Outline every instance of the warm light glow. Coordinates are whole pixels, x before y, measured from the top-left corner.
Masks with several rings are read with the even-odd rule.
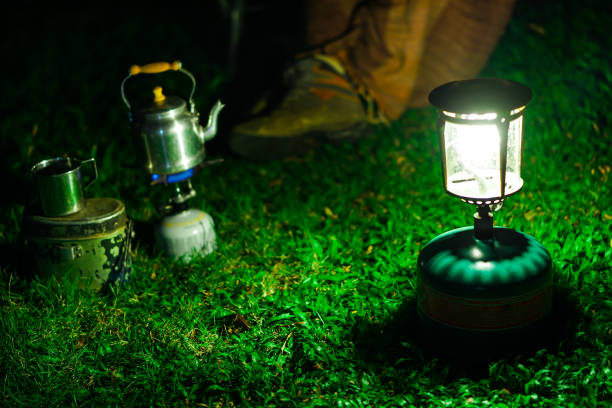
[[[522,188],[521,168],[523,117],[526,107],[532,96],[531,89],[513,81],[491,78],[477,78],[470,80],[452,81],[433,89],[429,95],[429,100],[438,110],[440,147],[442,151],[442,160],[444,183],[448,193],[456,196],[467,202],[479,205],[492,205],[500,203],[508,196],[517,192]]]
[[[444,130],[444,138],[446,161],[446,187],[450,193],[463,197],[480,200],[480,203],[502,197],[501,181],[500,144],[500,134],[496,124],[469,124],[446,122]],[[509,123],[505,188],[504,196],[518,191],[523,183],[520,177],[520,159],[522,120],[522,116]]]
[[[457,114],[453,112],[443,111],[443,114],[450,117],[455,118],[466,120],[493,120],[497,119],[497,113],[492,112],[490,113],[478,114],[474,113],[468,114]]]
[[[494,197],[500,195],[499,175],[496,176],[495,172],[499,173],[499,135],[496,125],[479,125],[459,124],[447,122],[445,128],[447,175],[447,189],[452,193],[460,196],[476,198],[481,197]]]
[[[466,164],[466,168],[469,172],[471,167],[475,173],[477,169],[473,167],[484,158],[493,155],[499,155],[499,151],[500,139],[497,126],[493,125],[465,125],[460,124],[456,125],[459,135],[455,139],[455,147],[458,153],[461,157],[461,161]]]

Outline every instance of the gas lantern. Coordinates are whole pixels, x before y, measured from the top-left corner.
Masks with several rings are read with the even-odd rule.
[[[525,332],[550,314],[552,302],[552,281],[551,258],[544,246],[531,236],[508,228],[493,226],[493,213],[501,208],[505,199],[521,190],[523,183],[521,176],[521,164],[524,112],[533,94],[528,87],[513,81],[490,78],[478,78],[447,83],[436,88],[429,94],[429,100],[438,110],[438,133],[444,186],[447,193],[475,206],[474,225],[446,232],[430,241],[419,254],[417,273],[417,309],[421,322],[438,332],[456,334],[463,340],[494,333],[501,338],[508,334]]]

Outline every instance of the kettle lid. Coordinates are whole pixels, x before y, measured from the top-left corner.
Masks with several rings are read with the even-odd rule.
[[[139,108],[138,111],[139,116],[146,118],[158,118],[173,117],[186,111],[187,110],[186,101],[178,96],[167,96],[162,93],[162,88],[158,86],[153,89],[154,99],[149,103]]]

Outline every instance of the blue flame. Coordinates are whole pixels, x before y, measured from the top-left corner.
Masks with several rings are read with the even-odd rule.
[[[183,181],[193,176],[194,172],[194,168],[192,168],[180,173],[177,173],[165,176],[165,182],[169,184],[178,182]],[[158,174],[153,174],[152,177],[152,181],[157,181],[161,177],[163,177]]]

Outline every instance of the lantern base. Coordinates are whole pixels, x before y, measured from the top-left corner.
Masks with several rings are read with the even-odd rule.
[[[473,227],[464,227],[443,234],[435,238],[424,247],[418,259],[417,281],[417,309],[422,326],[448,345],[475,347],[476,351],[490,343],[530,333],[539,326],[552,311],[552,280],[551,257],[545,248],[531,236],[508,228],[494,227],[491,239],[482,240],[477,238]]]
[[[485,332],[481,331],[465,330],[447,326],[431,319],[419,312],[417,344],[427,353],[434,356],[467,363],[488,361],[501,358],[532,353],[547,346],[557,333],[552,314],[547,315],[529,324],[511,329]]]

